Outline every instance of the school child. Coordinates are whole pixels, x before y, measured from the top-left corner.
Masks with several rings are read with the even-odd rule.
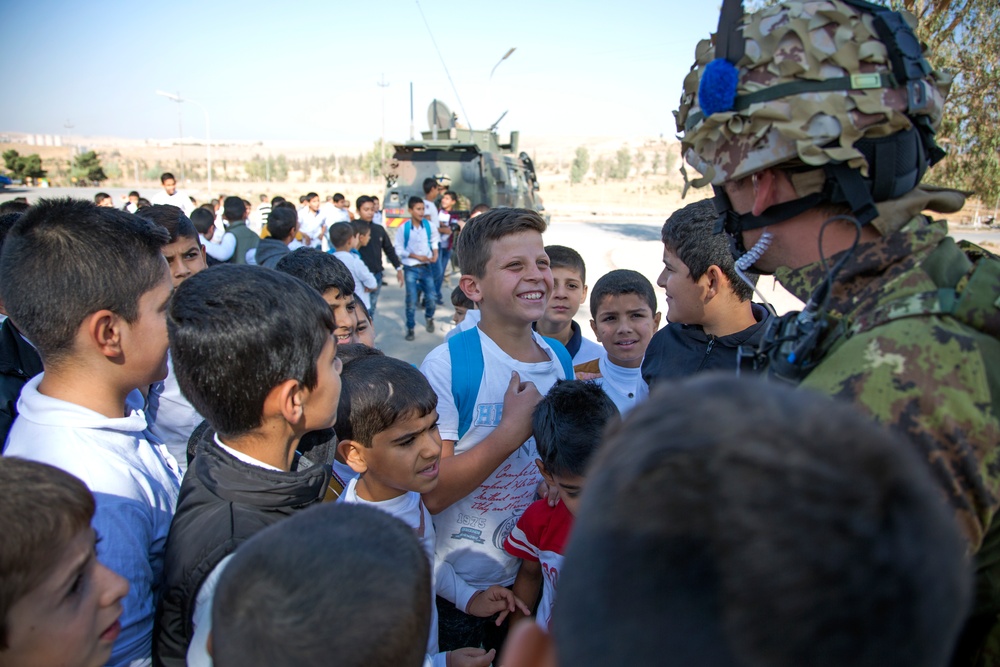
[[[304,197],[304,205],[299,211],[299,222],[304,244],[309,247],[319,248],[324,244],[328,224],[333,221],[328,220],[326,212],[321,210],[319,194],[311,192]]]
[[[42,372],[43,366],[37,351],[24,337],[11,319],[7,318],[2,302],[0,302],[0,314],[4,318],[0,327],[0,452],[4,448],[10,428],[17,415],[16,404],[23,386],[32,378]],[[0,251],[9,230],[23,213],[0,214]]]
[[[267,221],[264,226],[267,231],[267,237],[260,240],[255,252],[255,264],[267,268],[274,268],[281,259],[291,251],[290,244],[294,241],[298,228],[299,223],[294,208],[279,206],[269,212]]]
[[[226,261],[213,256],[214,253],[227,258],[232,254],[226,255],[222,248],[222,244],[212,242],[217,231],[214,214],[203,206],[194,209],[189,217],[199,236],[199,241],[206,250],[206,262],[209,267]],[[231,237],[232,248],[235,249],[235,237]]]
[[[461,286],[457,286],[452,292],[451,297],[451,301],[455,310],[453,317],[454,327],[445,334],[445,341],[450,340],[453,336],[479,324],[480,313],[475,304],[472,300],[468,298],[462,290]]]
[[[571,359],[563,346],[532,331],[531,324],[542,316],[553,282],[542,238],[546,223],[535,211],[502,207],[470,220],[457,241],[462,271],[460,286],[481,311],[481,323],[429,352],[421,367],[438,397],[439,428],[443,446],[437,487],[424,495],[424,502],[435,516],[438,558],[448,561],[466,582],[480,588],[496,585],[509,586],[515,579],[518,561],[503,550],[502,543],[520,515],[535,500],[535,491],[542,478],[534,463],[537,453],[530,422],[533,407],[557,380],[572,378]],[[441,650],[480,644],[493,649],[503,639],[491,622],[471,617],[447,601],[438,600]]]
[[[226,233],[223,238],[223,245],[230,238],[234,239],[233,251],[231,256],[226,261],[233,264],[248,264],[248,258],[254,257],[258,245],[261,239],[259,235],[246,226],[247,207],[243,199],[233,196],[225,198],[223,209],[223,217],[226,227]]]
[[[656,283],[666,291],[668,325],[654,335],[649,345],[642,366],[642,378],[651,389],[658,381],[681,378],[700,371],[721,370],[737,374],[754,372],[753,355],[761,340],[771,314],[765,307],[752,302],[753,287],[737,274],[727,238],[724,234],[714,234],[714,226],[718,215],[709,199],[686,206],[672,214],[663,226],[662,233],[664,268]],[[752,283],[757,281],[757,274],[747,274]]]
[[[355,201],[359,219],[353,222],[368,229],[370,239],[367,244],[360,245],[358,252],[368,268],[375,277],[378,285],[375,291],[370,294],[370,314],[374,317],[384,275],[383,256],[388,259],[396,271],[396,280],[400,286],[404,286],[404,277],[402,265],[395,251],[393,243],[385,228],[380,224],[381,220],[376,222],[372,219],[377,209],[377,198],[362,196]]]
[[[438,212],[438,231],[441,238],[438,258],[435,264],[435,275],[434,279],[436,291],[437,305],[443,305],[441,290],[452,253],[454,242],[452,212],[458,200],[457,194],[449,189],[441,197],[441,208]]]
[[[437,484],[441,442],[437,427],[437,398],[427,381],[415,367],[401,360],[375,355],[355,359],[346,366],[343,375],[343,388],[335,431],[339,435],[338,453],[359,476],[351,479],[339,501],[350,503],[367,504],[394,515],[415,530],[433,567],[433,585],[436,593],[473,616],[487,618],[499,613],[497,625],[516,608],[514,594],[502,586],[491,586],[483,590],[471,586],[457,576],[452,566],[445,561],[435,562],[434,552],[436,539],[431,515],[422,502],[420,494],[432,490]],[[438,654],[437,614],[433,612],[428,644],[428,656],[435,665],[455,667],[459,664],[488,667],[496,653],[473,647]]]
[[[163,595],[157,614],[155,652],[157,665],[208,665],[206,641],[210,628],[211,599],[228,555],[259,530],[323,499],[330,479],[329,467],[305,462],[296,452],[304,434],[332,427],[340,394],[339,364],[333,335],[335,324],[329,307],[316,291],[288,274],[251,267],[219,266],[192,277],[177,287],[170,306],[168,326],[178,383],[184,393],[212,427],[203,431],[181,488],[177,512],[167,540]]]
[[[774,667],[939,667],[947,665],[971,601],[969,568],[964,541],[928,470],[913,450],[848,404],[779,384],[713,374],[664,383],[608,437],[593,460],[560,575],[552,632],[559,665],[586,667],[620,664],[649,667],[670,663],[695,667],[755,665]],[[507,666],[544,665],[548,639],[532,624],[518,624],[504,653]]]
[[[574,366],[603,357],[604,351],[601,345],[584,337],[579,324],[573,320],[581,306],[586,302],[588,287],[586,281],[586,267],[583,259],[578,252],[565,246],[549,245],[545,249],[550,261],[553,278],[553,289],[543,315],[535,324],[536,330],[543,335],[556,339],[565,346],[573,360]]]
[[[583,377],[595,377],[594,381],[606,391],[624,416],[646,393],[641,377],[641,364],[649,342],[659,325],[660,314],[656,309],[656,298],[651,284],[642,274],[631,270],[613,270],[600,278],[591,293],[590,306],[592,317],[591,326],[598,340],[604,346],[604,353],[599,359],[576,366],[574,370]]]
[[[411,219],[406,221],[396,232],[394,240],[395,250],[403,265],[406,295],[405,315],[406,319],[406,341],[414,341],[415,311],[417,306],[418,290],[424,293],[425,320],[426,329],[430,334],[435,331],[433,319],[435,312],[434,293],[434,264],[437,258],[440,239],[436,227],[425,220],[425,201],[418,197],[412,197],[407,201]]]
[[[163,441],[175,459],[182,473],[187,470],[187,448],[190,435],[204,419],[181,393],[174,370],[172,357],[168,352],[167,365],[168,371],[165,380],[151,385],[147,398],[148,416],[155,432]],[[170,241],[161,250],[170,270],[172,283],[175,289],[186,279],[207,268],[205,249],[201,244],[197,232],[188,217],[177,207],[170,205],[155,205],[136,212],[138,216],[157,224],[166,230],[170,236]]]
[[[96,557],[96,544],[100,537],[90,525],[95,511],[95,498],[79,479],[53,466],[14,457],[1,457],[0,463],[0,535],[0,571],[3,575],[0,585],[0,664],[21,667],[101,667],[109,661],[114,643],[121,629],[122,602],[130,586],[126,580],[103,565]]]
[[[342,261],[351,273],[355,284],[355,289],[354,293],[358,301],[362,302],[367,308],[370,304],[368,294],[375,291],[377,284],[374,276],[359,257],[353,253],[359,246],[359,235],[352,222],[339,222],[331,225],[329,232],[329,240],[334,249],[333,256]]]
[[[424,659],[431,611],[426,599],[431,595],[430,569],[413,530],[387,513],[365,506],[326,502],[261,531],[239,548],[221,577],[212,612],[214,665],[222,667],[420,667]]]
[[[535,461],[548,486],[558,490],[558,502],[553,508],[546,499],[538,500],[528,507],[504,542],[505,551],[522,560],[513,587],[513,593],[532,609],[538,603],[535,620],[543,628],[549,631],[559,574],[562,569],[565,547],[586,481],[585,473],[589,460],[600,444],[605,427],[613,417],[618,417],[619,411],[608,395],[592,382],[574,381],[559,381],[536,407],[532,422],[539,458]]]
[[[362,301],[358,300],[356,303],[355,316],[356,314],[357,324],[355,328],[354,337],[355,342],[362,344],[371,348],[375,348],[375,342],[376,334],[369,310]]]
[[[320,293],[331,309],[336,323],[335,339],[338,344],[355,342],[352,340],[357,321],[355,313],[354,280],[348,268],[339,259],[316,248],[299,248],[282,258],[275,267],[278,271],[286,273],[298,278]]]
[[[119,633],[108,664],[115,666],[150,659],[155,596],[162,579],[164,545],[177,498],[181,472],[165,446],[149,431],[140,391],[166,376],[167,338],[165,314],[173,286],[161,249],[169,239],[165,229],[116,208],[100,208],[87,201],[43,200],[27,211],[6,236],[0,266],[0,301],[41,355],[44,371],[24,385],[18,403],[18,415],[11,429],[5,454],[52,464],[81,479],[99,500],[92,525],[103,538],[97,549],[101,562],[130,580]]]

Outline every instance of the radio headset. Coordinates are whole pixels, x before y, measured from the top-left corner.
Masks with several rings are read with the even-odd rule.
[[[763,334],[755,362],[758,367],[766,367],[769,377],[796,384],[802,381],[820,361],[827,350],[827,344],[838,337],[824,336],[837,321],[828,316],[828,305],[831,289],[841,269],[854,254],[861,237],[861,224],[856,218],[846,215],[838,215],[825,221],[820,230],[819,239],[820,257],[826,276],[810,297],[804,309],[800,312],[793,311],[781,316],[772,317]],[[827,226],[836,221],[851,222],[855,227],[855,238],[850,248],[846,250],[832,268],[828,265],[823,249],[823,233]],[[737,261],[737,273],[746,280],[742,272],[757,261],[770,244],[769,233],[765,232],[755,245]]]

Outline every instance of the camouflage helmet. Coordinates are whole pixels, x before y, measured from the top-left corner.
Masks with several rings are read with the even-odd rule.
[[[919,126],[924,145],[928,147],[930,165],[943,155],[932,140],[939,123],[951,80],[948,75],[932,71],[920,54],[916,56],[920,67],[917,76],[900,76],[896,54],[887,44],[873,14],[858,7],[867,3],[833,0],[786,1],[741,18],[743,50],[732,75],[735,98],[730,105],[718,103],[710,84],[720,33],[698,44],[695,63],[686,78],[679,109],[675,114],[686,161],[705,176],[690,183],[696,187],[733,181],[775,165],[818,168],[833,163],[844,164],[868,177],[870,154],[858,141],[886,137]],[[910,30],[896,30],[911,41],[909,56],[924,53],[911,32],[917,21],[908,13],[901,13]]]

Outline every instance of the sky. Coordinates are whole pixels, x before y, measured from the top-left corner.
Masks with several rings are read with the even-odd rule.
[[[526,136],[675,136],[673,115],[698,42],[716,29],[718,3],[695,0],[640,0],[555,2],[523,0],[446,2],[442,0],[287,0],[283,2],[186,0],[165,2],[0,1],[0,43],[4,44],[4,103],[0,105],[0,131],[160,139],[178,136],[178,111],[182,114],[184,137],[205,138],[205,113],[193,104],[178,105],[154,91],[170,91],[199,103],[208,111],[212,141],[314,141],[368,145],[382,134],[383,114],[387,141],[407,139],[410,126],[410,83],[413,87],[416,132],[427,128],[427,106],[436,96],[474,128],[487,127],[508,111],[499,128],[502,135],[514,129]],[[421,14],[422,9],[455,85],[451,86]],[[516,52],[489,73],[512,46]]]

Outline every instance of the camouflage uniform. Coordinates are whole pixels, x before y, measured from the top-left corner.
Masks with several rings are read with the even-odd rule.
[[[986,634],[996,626],[1000,605],[1000,522],[995,520],[1000,490],[1000,340],[949,317],[932,315],[922,298],[939,290],[924,266],[933,252],[946,243],[957,256],[949,258],[949,265],[959,264],[964,255],[947,236],[946,224],[917,216],[908,221],[900,231],[860,247],[843,269],[831,295],[831,312],[847,333],[839,335],[818,366],[805,379],[801,385],[853,403],[864,413],[906,435],[925,455],[948,498],[976,556],[977,594],[974,618],[968,623],[954,664],[975,664]],[[780,269],[775,277],[797,297],[807,299],[827,273],[819,262],[796,270]],[[985,656],[979,656],[977,664],[997,664]],[[1000,299],[1000,284],[995,284],[993,298]]]
[[[908,437],[925,456],[954,510],[976,560],[976,603],[953,658],[953,665],[1000,665],[1000,521],[995,521],[1000,497],[1000,276],[985,284],[968,284],[969,259],[947,235],[947,225],[919,215],[924,210],[957,211],[965,198],[959,193],[920,186],[898,200],[877,200],[878,217],[872,223],[882,237],[859,246],[836,277],[826,314],[833,327],[820,362],[805,378],[801,385],[852,402],[864,413]],[[716,42],[700,42],[676,115],[686,160],[704,176],[691,182],[695,187],[736,181],[771,167],[784,168],[799,198],[822,191],[828,178],[821,167],[839,163],[868,176],[869,165],[856,142],[905,132],[919,122],[937,128],[950,83],[948,74],[933,71],[911,85],[928,102],[921,109],[908,108],[907,90],[892,79],[887,50],[873,26],[872,16],[838,0],[813,0],[809,2],[786,1],[741,19],[745,51],[737,63],[736,103],[716,110],[708,97],[701,99],[706,69],[716,57]],[[835,259],[795,269],[778,269],[776,278],[804,302],[817,290]],[[956,289],[974,292],[979,309],[958,318],[940,305],[956,296]]]

